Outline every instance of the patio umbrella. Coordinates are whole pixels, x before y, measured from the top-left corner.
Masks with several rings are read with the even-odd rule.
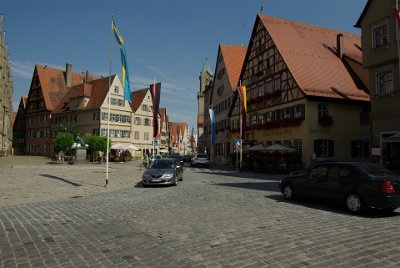
[[[264,150],[272,152],[294,152],[295,150],[286,146],[279,144],[275,144],[268,146],[262,149]]]
[[[253,145],[255,146],[252,146],[245,150],[256,151],[261,151],[262,149],[266,149],[262,146],[258,145]]]
[[[111,146],[110,149],[117,150],[128,150],[128,146],[125,145],[120,143],[118,143],[116,144]]]
[[[128,144],[128,149],[131,150],[138,150],[140,149],[136,146],[132,144],[130,144],[129,146]]]

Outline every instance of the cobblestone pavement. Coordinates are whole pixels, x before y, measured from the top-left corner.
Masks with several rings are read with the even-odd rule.
[[[143,188],[139,182],[141,172],[134,163],[121,164],[114,174],[114,182],[120,180],[119,186],[103,188],[99,187],[83,193],[81,197],[68,195],[38,198],[33,201],[2,204],[0,208],[0,267],[243,267],[398,267],[400,262],[399,224],[400,218],[398,211],[393,213],[374,212],[361,216],[348,215],[339,205],[304,200],[296,203],[285,202],[277,190],[279,176],[271,176],[263,174],[242,173],[214,170],[185,168],[184,179],[177,187]],[[85,184],[84,173],[91,173],[90,166],[74,166],[67,172],[71,177],[66,178],[59,169],[50,175]],[[49,180],[45,182],[47,190],[61,187],[74,189],[80,187],[61,180]],[[32,177],[37,177],[47,165],[38,163],[32,165],[33,169],[25,168]],[[1,180],[5,177],[8,169],[2,169]],[[131,179],[117,177],[132,174]],[[79,176],[73,175],[76,167],[79,171]]]

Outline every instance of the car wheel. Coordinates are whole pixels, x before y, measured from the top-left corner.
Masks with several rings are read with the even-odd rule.
[[[352,213],[360,213],[365,210],[365,206],[359,194],[355,193],[350,193],[346,195],[345,201],[345,205],[348,210]]]
[[[288,184],[285,184],[283,188],[283,191],[282,192],[285,199],[290,200],[294,200],[295,196],[295,193],[292,185]]]

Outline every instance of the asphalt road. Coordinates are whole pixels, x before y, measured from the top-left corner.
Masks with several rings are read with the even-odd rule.
[[[118,187],[95,191],[88,191],[73,195],[76,188],[83,187],[89,182],[81,178],[85,172],[93,172],[93,166],[60,168],[45,173],[65,180],[44,180],[41,175],[41,183],[48,185],[48,189],[63,187],[65,195],[29,199],[29,202],[18,201],[0,205],[0,267],[269,267],[398,267],[400,260],[400,214],[376,212],[360,216],[349,215],[340,205],[305,200],[293,203],[284,201],[277,187],[280,176],[251,173],[243,173],[187,167],[184,172],[184,180],[175,187],[160,187],[142,188],[140,181],[140,170],[133,163],[114,170],[114,180],[122,182]],[[30,169],[43,174],[38,163]],[[79,182],[82,186],[75,186],[65,181]],[[58,174],[64,168],[69,176]],[[3,170],[0,179],[7,177]],[[77,168],[78,175],[73,175]]]

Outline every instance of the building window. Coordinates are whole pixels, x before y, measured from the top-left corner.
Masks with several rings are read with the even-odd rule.
[[[120,87],[116,86],[114,88],[114,93],[118,94],[119,92],[119,88]]]
[[[139,135],[140,135],[139,131],[135,131],[134,134],[134,139],[138,140],[139,139]]]
[[[142,106],[142,111],[147,111],[147,106],[148,105],[144,104]]]
[[[93,120],[99,120],[99,111],[94,111],[93,114]]]
[[[266,114],[266,122],[271,122],[272,120],[272,111],[268,112]]]
[[[293,141],[293,149],[295,149],[296,153],[301,156],[302,154],[302,140],[300,139],[296,139],[294,140]]]
[[[370,142],[361,140],[351,141],[351,147],[352,157],[369,157],[369,143]]]
[[[144,126],[150,126],[150,119],[146,118],[144,120]]]
[[[328,105],[324,103],[319,103],[318,106],[318,118],[322,118],[327,117],[329,116],[328,107]]]
[[[281,81],[280,77],[276,78],[275,77],[274,84],[274,91],[276,92],[281,90]]]
[[[142,121],[140,117],[135,117],[134,120],[135,125],[141,125],[141,121]]]
[[[302,105],[298,105],[294,106],[294,118],[299,119],[304,119],[304,113],[305,115],[304,107],[306,106]]]
[[[334,154],[334,141],[332,140],[328,140],[322,139],[320,140],[314,140],[314,153],[319,157],[332,157]]]
[[[372,27],[372,47],[373,49],[382,48],[388,45],[389,36],[388,35],[388,26],[386,22],[382,22],[373,26]]]
[[[385,68],[377,70],[375,74],[376,84],[376,94],[379,96],[387,95],[392,93],[394,92],[393,83],[393,71],[391,67],[385,67]]]

